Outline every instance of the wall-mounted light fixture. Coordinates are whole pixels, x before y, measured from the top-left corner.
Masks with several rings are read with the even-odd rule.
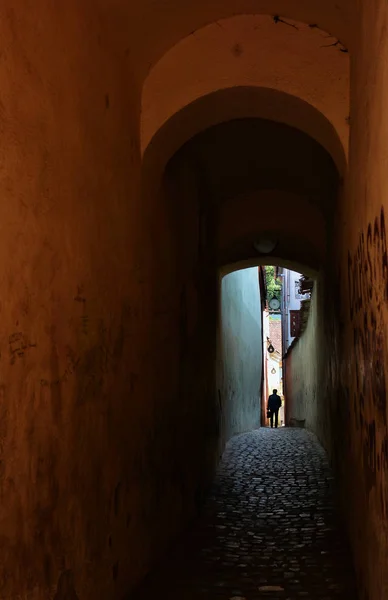
[[[275,248],[277,244],[277,240],[273,238],[270,236],[264,236],[253,243],[254,247],[257,252],[261,254],[268,254],[272,252]]]

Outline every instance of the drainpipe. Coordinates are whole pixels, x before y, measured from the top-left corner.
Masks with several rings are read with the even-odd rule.
[[[283,393],[285,400],[285,406],[284,417],[285,425],[287,425],[286,400],[286,364],[284,360],[284,356],[286,351],[286,341],[287,321],[286,290],[287,283],[286,280],[287,270],[286,273],[281,273],[282,281],[281,307],[282,331],[282,371],[283,389]]]
[[[282,354],[284,355],[286,348],[286,336],[287,316],[286,293],[286,275],[283,273],[279,274],[282,278],[282,286],[281,303],[282,333]]]
[[[286,336],[286,344],[285,349],[287,352],[288,346],[289,348],[290,336],[290,326],[289,317],[290,295],[290,272],[288,269],[286,272],[286,277],[287,281],[286,286]]]
[[[266,414],[266,410],[268,395],[268,362],[267,339],[267,313],[265,316],[266,323],[265,332],[263,328],[263,354],[264,376],[263,392],[262,401],[262,421],[261,425],[265,427],[267,424]]]
[[[263,267],[259,265],[258,269],[259,289],[260,297],[261,319],[261,331],[263,343],[262,350],[262,363],[261,384],[260,407],[260,426],[265,426],[265,412],[266,401],[265,397],[266,393],[266,371],[267,367],[266,362],[267,355],[266,348],[266,340],[264,328],[264,313],[267,297],[265,278],[265,273]]]

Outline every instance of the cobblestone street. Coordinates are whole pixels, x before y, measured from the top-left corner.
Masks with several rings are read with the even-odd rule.
[[[226,450],[210,497],[204,515],[184,541],[161,567],[133,597],[150,600],[160,598],[175,600],[217,599],[252,600],[265,598],[291,600],[303,598],[315,600],[356,599],[353,576],[348,552],[334,504],[332,476],[324,452],[313,436],[305,430],[280,428],[276,430],[262,429],[238,436],[231,441]]]

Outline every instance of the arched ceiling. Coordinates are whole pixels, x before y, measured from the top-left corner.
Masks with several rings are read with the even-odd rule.
[[[285,123],[293,128],[301,131],[314,140],[332,156],[338,170],[342,175],[346,168],[346,160],[343,147],[337,133],[331,123],[316,109],[301,99],[279,91],[267,88],[251,87],[239,87],[224,89],[200,98],[173,115],[154,136],[147,148],[143,158],[143,183],[159,180],[168,161],[187,141],[216,124],[221,124],[236,119],[260,117],[264,119],[279,123]]]
[[[274,18],[268,15],[243,15],[213,23],[182,40],[167,52],[152,69],[143,86],[141,126],[142,148],[143,152],[156,132],[176,113],[200,98],[221,90],[238,87],[242,88],[257,87],[280,91],[302,100],[324,115],[336,131],[346,154],[348,145],[349,83],[349,56],[341,45],[333,45],[337,40],[318,28],[304,23],[289,21],[275,23]],[[265,114],[247,114],[238,116],[268,116]]]
[[[353,13],[349,0],[335,1],[307,0],[245,0],[201,1],[193,5],[166,0],[147,7],[145,12],[139,7],[132,21],[139,81],[149,75],[143,88],[142,104],[143,198],[160,185],[167,164],[174,155],[186,152],[194,158],[203,193],[216,208],[219,224],[235,218],[237,224],[244,202],[240,199],[256,195],[255,227],[241,233],[231,230],[229,240],[222,245],[219,237],[218,257],[219,265],[257,259],[252,239],[263,230],[263,192],[288,193],[295,212],[314,221],[320,236],[306,235],[302,228],[290,228],[289,207],[279,212],[274,202],[272,232],[278,236],[277,257],[318,269],[325,251],[325,227],[332,217],[340,177],[346,172],[349,104],[349,51],[352,43]],[[266,230],[271,220],[271,207],[267,208]]]
[[[179,0],[166,0],[162,2],[154,0],[144,0],[140,3],[128,3],[126,8],[120,0],[112,0],[111,7],[115,6],[127,23],[130,36],[130,46],[133,65],[139,81],[143,81],[151,69],[164,54],[181,40],[209,24],[238,15],[278,15],[286,19],[293,19],[307,24],[316,25],[321,29],[328,32],[350,49],[353,42],[353,28],[357,13],[351,0],[269,0],[196,0],[196,2],[183,2]]]
[[[207,185],[208,195],[215,203],[220,204],[236,196],[257,190],[283,190],[305,197],[325,215],[331,214],[336,197],[338,182],[338,173],[333,161],[327,151],[313,139],[302,131],[284,124],[263,119],[237,119],[214,126],[199,134],[186,143],[182,151],[189,151],[191,156],[195,156]]]
[[[180,149],[168,164],[166,173],[171,173],[186,161],[192,165],[200,182],[201,198],[211,204],[216,217],[218,266],[258,258],[253,244],[261,235],[270,233],[278,241],[274,251],[278,257],[303,264],[312,269],[318,270],[326,251],[326,225],[331,222],[337,197],[339,178],[335,164],[326,150],[313,139],[301,131],[284,124],[262,119],[238,119],[214,126],[195,136]]]

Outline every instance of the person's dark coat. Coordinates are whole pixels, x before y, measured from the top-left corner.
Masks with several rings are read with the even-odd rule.
[[[268,408],[270,411],[274,411],[279,410],[282,404],[280,396],[276,394],[273,394],[269,396],[268,403]]]

